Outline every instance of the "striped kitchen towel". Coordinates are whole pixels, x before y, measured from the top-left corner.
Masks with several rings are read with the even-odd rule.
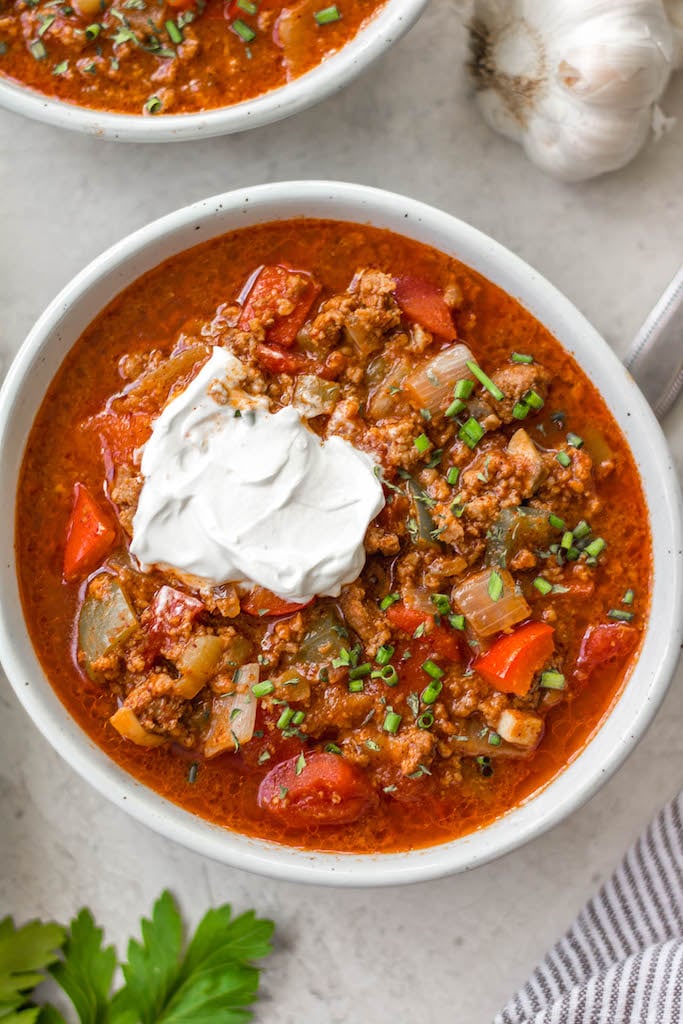
[[[496,1017],[495,1024],[680,1024],[683,1020],[683,793],[663,809],[626,856],[612,877],[587,904],[569,930],[536,968],[528,981]]]

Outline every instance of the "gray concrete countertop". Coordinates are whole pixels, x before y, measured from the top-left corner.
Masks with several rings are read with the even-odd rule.
[[[462,217],[516,251],[563,290],[621,354],[644,317],[683,259],[683,124],[620,173],[579,186],[563,186],[541,175],[515,146],[488,131],[473,104],[464,71],[465,39],[451,0],[434,0],[421,22],[392,52],[346,91],[288,122],[238,137],[154,147],[105,144],[0,113],[0,353],[8,360],[43,307],[75,272],[111,243],[160,214],[228,188],[280,179],[324,177],[361,181],[413,195]],[[678,789],[683,758],[683,672],[680,668],[668,698],[644,741],[619,773],[580,812],[536,842],[474,873],[413,887],[372,892],[318,890],[263,880],[204,860],[148,831],[105,802],[53,752],[27,718],[4,680],[0,695],[0,907],[22,920],[35,914],[65,919],[83,904],[90,905],[115,941],[128,937],[163,885],[173,888],[190,920],[218,901],[231,901],[238,910],[253,906],[278,921],[277,950],[265,973],[258,1024],[347,1024],[456,1021],[484,1024],[573,915],[660,804]],[[683,470],[683,402],[664,426]],[[683,73],[666,96],[665,109],[683,122]],[[6,494],[2,514],[12,514]]]

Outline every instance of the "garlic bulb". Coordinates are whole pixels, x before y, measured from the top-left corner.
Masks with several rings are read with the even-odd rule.
[[[637,153],[647,138],[655,108],[677,63],[683,60],[683,0],[474,0],[471,26],[471,67],[476,83],[480,107],[492,127],[522,144],[529,158],[546,171],[565,181],[579,181],[623,166]]]

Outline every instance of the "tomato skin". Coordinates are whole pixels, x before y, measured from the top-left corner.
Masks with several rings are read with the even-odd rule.
[[[63,567],[64,580],[72,581],[83,577],[98,566],[114,545],[116,538],[116,531],[109,518],[91,496],[87,489],[80,482],[75,484],[73,507],[67,530]]]
[[[605,623],[588,627],[582,639],[574,676],[581,682],[587,681],[595,670],[602,664],[618,661],[623,661],[635,650],[641,633],[632,626],[622,623]]]
[[[396,279],[395,299],[405,316],[439,337],[449,341],[456,340],[457,334],[453,321],[451,311],[444,300],[442,292],[433,284],[425,279],[408,276],[403,276]]]
[[[165,633],[177,632],[184,627],[192,624],[205,607],[201,600],[165,584],[157,592],[149,608],[149,629],[154,632]]]
[[[523,696],[528,693],[535,674],[547,664],[554,651],[554,629],[547,624],[535,621],[524,624],[511,633],[500,637],[487,652],[476,659],[473,664],[474,670],[497,691]]]
[[[308,607],[314,599],[305,603],[293,603],[279,597],[264,587],[256,586],[241,601],[241,610],[247,614],[258,617],[269,616],[280,616],[289,615]]]
[[[299,352],[288,351],[273,345],[258,344],[256,351],[256,358],[260,365],[269,372],[276,375],[282,373],[294,376],[303,373],[316,374],[320,376],[325,376],[325,368],[320,362]]]
[[[259,807],[280,819],[284,824],[298,828],[317,826],[349,824],[356,821],[378,803],[378,796],[361,770],[336,754],[317,752],[304,757],[306,762],[298,775],[296,771],[298,758],[291,758],[274,766],[261,782],[258,794]]]
[[[421,645],[428,645],[431,651],[452,662],[460,662],[462,654],[460,640],[457,635],[451,628],[436,624],[434,616],[404,604],[400,603],[391,605],[386,612],[387,619],[392,625],[413,637],[414,633],[420,626],[424,626],[424,632],[420,640]]]
[[[239,326],[247,330],[255,317],[273,319],[273,323],[266,329],[266,340],[268,344],[288,348],[294,344],[296,337],[321,289],[309,274],[303,271],[297,271],[282,265],[264,266],[254,281],[248,294],[239,319]],[[291,278],[305,278],[307,282],[291,313],[284,315],[278,314],[278,303],[288,297],[288,284]]]

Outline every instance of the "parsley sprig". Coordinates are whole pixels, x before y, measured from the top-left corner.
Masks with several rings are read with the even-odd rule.
[[[68,996],[81,1024],[177,1024],[189,1020],[203,1024],[243,1024],[253,1017],[249,1008],[257,998],[260,970],[251,963],[270,954],[273,922],[257,918],[252,910],[234,918],[229,904],[207,911],[187,946],[184,942],[182,921],[173,897],[166,890],[154,904],[151,919],[142,919],[141,938],[129,940],[126,963],[121,964],[125,984],[111,994],[118,959],[114,947],[103,945],[103,933],[87,909],[81,910],[68,927],[35,921],[18,928],[9,916],[0,922],[0,1024],[66,1024],[66,1020],[54,1006],[34,1002],[35,990],[48,972]]]

